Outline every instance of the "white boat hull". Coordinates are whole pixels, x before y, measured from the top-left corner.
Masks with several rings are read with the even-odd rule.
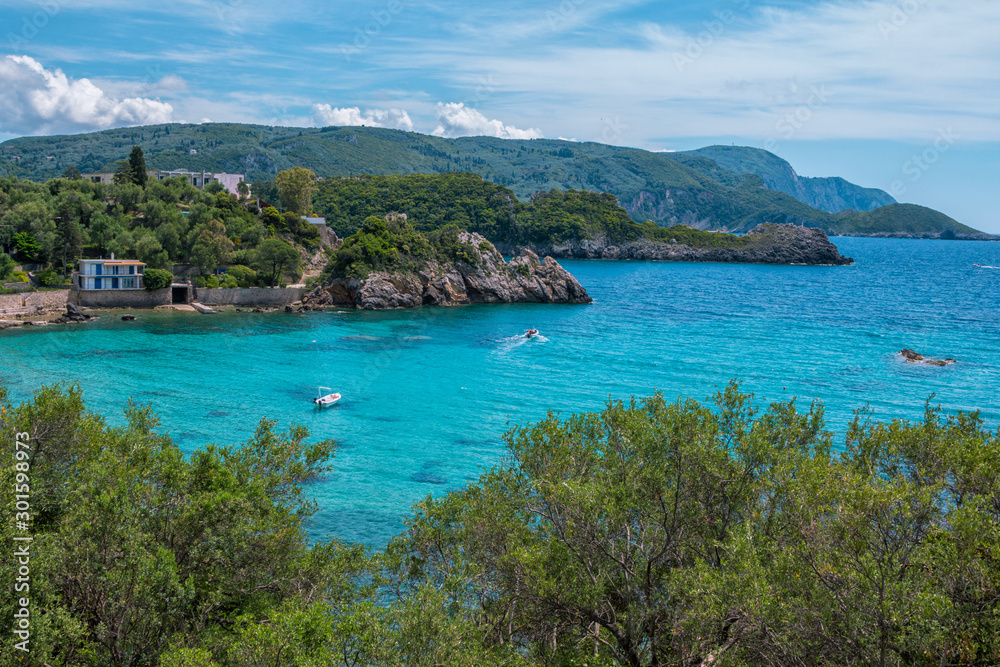
[[[319,406],[331,405],[335,403],[340,400],[341,396],[338,392],[334,394],[330,394],[314,399],[314,403]]]

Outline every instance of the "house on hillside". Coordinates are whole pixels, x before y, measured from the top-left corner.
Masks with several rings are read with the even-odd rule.
[[[79,270],[73,273],[72,284],[68,301],[79,306],[98,308],[150,308],[169,305],[174,302],[185,303],[189,301],[189,287],[184,285],[152,291],[147,290],[144,280],[146,264],[137,260],[128,260],[116,259],[113,254],[110,259],[79,259]]]
[[[203,171],[190,171],[183,169],[176,170],[147,170],[148,180],[163,180],[178,176],[186,178],[190,184],[202,190],[212,182],[217,181],[229,192],[235,195],[239,194],[237,188],[239,183],[245,180],[245,174],[234,174]],[[108,184],[113,183],[115,172],[91,172],[81,174],[82,178],[95,183],[103,183]]]
[[[73,288],[82,291],[113,290],[144,290],[143,277],[146,264],[140,261],[115,259],[113,253],[110,259],[79,259],[79,270],[73,274]]]

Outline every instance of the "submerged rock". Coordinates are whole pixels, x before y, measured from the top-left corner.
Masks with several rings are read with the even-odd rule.
[[[942,360],[929,359],[911,349],[903,349],[900,353],[908,363],[916,363],[939,366],[945,366],[957,363],[955,359],[949,358]]]
[[[477,303],[590,303],[592,299],[576,279],[551,257],[540,260],[537,254],[527,248],[507,264],[495,247],[478,233],[461,232],[459,240],[470,248],[475,258],[474,265],[460,260],[449,267],[430,260],[416,272],[408,273],[375,272],[364,278],[343,278],[334,280],[332,284],[315,289],[301,299],[305,307],[346,306],[368,310],[407,308],[436,305],[455,305]]]

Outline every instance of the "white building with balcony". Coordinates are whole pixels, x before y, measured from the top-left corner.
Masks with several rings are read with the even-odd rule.
[[[74,276],[74,287],[81,291],[116,290],[144,290],[143,277],[146,264],[136,260],[127,260],[115,259],[113,253],[110,259],[79,259],[79,270]]]

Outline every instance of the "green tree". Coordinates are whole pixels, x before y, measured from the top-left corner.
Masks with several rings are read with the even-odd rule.
[[[129,181],[141,187],[146,187],[148,177],[146,165],[142,148],[137,145],[133,147],[128,160],[128,167]]]
[[[278,284],[285,275],[292,275],[299,276],[301,264],[301,257],[292,245],[281,239],[272,238],[261,241],[256,251],[256,268],[259,274],[263,275],[267,284],[273,287]]]
[[[79,169],[75,166],[70,166],[65,169],[62,174],[63,177],[74,180],[78,180],[82,178],[82,175]]]
[[[82,226],[76,219],[65,217],[58,224],[56,232],[56,251],[59,255],[62,267],[67,269],[75,265],[76,260],[81,256],[83,245],[85,241],[85,232]]]
[[[154,268],[162,269],[167,267],[170,263],[169,253],[162,246],[156,236],[147,231],[135,242],[135,258]]]
[[[233,242],[227,237],[224,225],[217,220],[211,220],[199,229],[195,230],[196,237],[191,250],[191,259],[199,268],[202,274],[210,273],[217,267],[230,261],[233,249]]]
[[[316,175],[310,170],[300,167],[279,172],[274,181],[282,198],[283,203],[286,209],[294,213],[305,215],[310,214],[312,207],[312,196],[316,190]]]
[[[248,198],[250,194],[250,189],[246,182],[241,180],[237,185],[237,191],[240,201],[244,200]]]
[[[16,268],[17,264],[7,253],[0,253],[0,281],[6,280]]]
[[[147,268],[144,272],[143,281],[145,289],[151,291],[162,289],[171,285],[174,279],[173,275],[169,271],[152,268]]]
[[[121,212],[128,213],[137,210],[139,205],[142,200],[144,192],[142,188],[132,183],[128,178],[122,181],[115,180],[115,186],[111,188],[109,194],[121,208]]]
[[[15,248],[20,255],[28,260],[35,261],[40,258],[42,251],[42,246],[29,232],[20,232],[15,235],[14,240]]]
[[[110,253],[108,249],[110,242],[120,233],[124,230],[124,225],[114,218],[98,211],[91,219],[89,234],[91,241],[96,244],[98,251],[103,255]]]
[[[253,287],[257,285],[257,273],[249,267],[242,265],[235,265],[227,268],[226,276],[237,281],[237,287],[244,288]]]
[[[300,485],[327,470],[333,442],[308,443],[306,429],[275,430],[275,422],[261,421],[254,435],[243,445],[207,447],[186,457],[169,438],[157,432],[158,421],[149,408],[128,407],[124,426],[110,428],[83,408],[79,388],[45,388],[21,407],[6,406],[0,422],[0,437],[11,443],[18,432],[31,433],[30,465],[34,538],[47,548],[32,559],[31,604],[46,610],[32,625],[32,660],[42,664],[154,667],[174,641],[186,648],[195,643],[212,648],[246,628],[258,627],[287,600],[320,600],[329,589],[353,590],[348,579],[364,562],[362,550],[332,544],[309,548],[301,523],[316,507],[302,496]],[[0,481],[14,488],[14,451],[0,453]],[[13,551],[0,557],[4,585],[13,585]],[[0,600],[0,613],[11,619],[15,602],[8,596]],[[3,521],[0,537],[13,544],[13,528]],[[12,645],[9,629],[3,631],[6,655]]]
[[[115,168],[112,180],[113,184],[118,185],[127,185],[132,184],[132,176],[130,166],[128,160],[119,160],[115,162]]]
[[[250,190],[253,197],[257,198],[270,205],[276,205],[281,196],[273,180],[258,180],[251,183]]]

